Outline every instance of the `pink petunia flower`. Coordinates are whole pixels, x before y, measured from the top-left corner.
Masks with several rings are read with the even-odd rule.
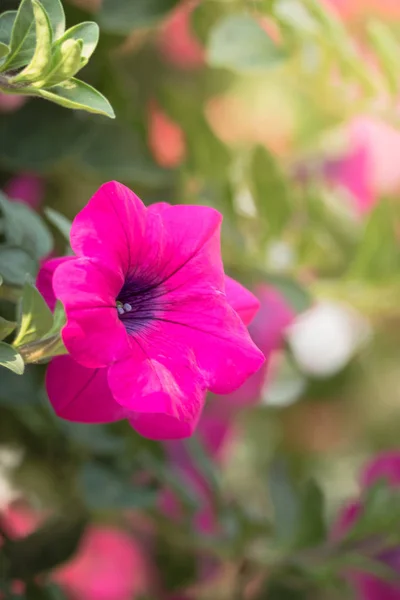
[[[131,537],[118,529],[108,526],[98,526],[90,528],[85,532],[76,556],[54,573],[53,578],[64,590],[71,600],[125,600],[140,597],[149,589],[149,572],[148,565],[141,549]]]
[[[55,358],[49,366],[46,380],[49,397],[57,414],[67,420],[94,423],[127,419],[140,434],[153,439],[170,439],[190,436],[194,431],[202,410],[207,389],[222,394],[234,391],[263,364],[264,357],[252,341],[245,326],[258,309],[258,300],[237,282],[229,281],[228,292],[220,252],[220,235],[221,215],[212,208],[197,206],[171,206],[163,202],[146,208],[134,193],[120,183],[112,182],[102,186],[74,220],[71,231],[71,244],[76,256],[48,261],[39,274],[38,285],[51,306],[56,296],[63,302],[68,321],[61,334],[69,355]]]
[[[4,191],[9,198],[21,201],[34,209],[38,209],[43,199],[44,193],[44,183],[42,178],[33,174],[25,173],[21,173],[8,181],[4,189]]]
[[[400,453],[396,451],[388,451],[380,454],[367,465],[361,476],[361,487],[365,489],[384,479],[392,487],[400,487]],[[400,600],[400,583],[393,581],[386,581],[368,573],[353,572],[349,573],[349,579],[356,590],[360,600]],[[362,512],[363,506],[361,501],[354,501],[344,507],[334,528],[333,533],[334,538],[341,538],[357,520]],[[383,551],[377,558],[400,575],[400,547]]]
[[[220,403],[224,411],[234,411],[241,407],[248,406],[258,402],[269,371],[270,359],[273,353],[281,349],[283,345],[285,329],[292,323],[295,316],[294,312],[280,292],[271,286],[260,284],[255,289],[255,294],[260,302],[260,309],[248,328],[253,341],[266,357],[264,365],[239,388],[231,394],[222,399]],[[220,405],[216,404],[214,409],[218,411]],[[227,290],[230,284],[228,282]]]

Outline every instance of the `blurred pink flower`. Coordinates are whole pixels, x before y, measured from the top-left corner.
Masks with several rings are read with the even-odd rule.
[[[380,480],[385,480],[391,486],[400,487],[400,451],[387,451],[379,455],[367,464],[361,476],[361,485],[362,489],[368,488]],[[349,575],[349,580],[357,591],[357,597],[361,600],[400,600],[400,584],[383,580],[371,574],[352,571]],[[339,539],[354,525],[362,512],[363,506],[361,501],[356,501],[345,506],[341,513],[333,531],[333,537]],[[400,548],[393,548],[382,552],[376,558],[392,569],[400,575]]]
[[[341,18],[345,20],[355,20],[361,17],[365,17],[372,14],[380,17],[389,18],[400,19],[400,5],[398,0],[322,0],[323,3],[335,9]]]
[[[6,94],[0,93],[0,113],[9,113],[17,111],[27,101],[27,97],[22,95],[18,95]]]
[[[171,63],[180,68],[189,69],[201,67],[204,63],[204,51],[198,39],[192,30],[190,21],[192,12],[199,2],[197,1],[185,0],[180,3],[163,25],[158,42],[161,54],[164,57]]]
[[[207,389],[222,394],[234,391],[264,363],[263,355],[251,340],[241,316],[243,310],[245,324],[256,313],[259,304],[256,298],[238,283],[228,279],[228,290],[225,294],[226,282],[220,252],[220,232],[221,216],[215,209],[199,206],[156,204],[146,208],[137,196],[122,184],[112,182],[102,186],[74,220],[71,232],[71,245],[77,256],[47,262],[38,277],[38,286],[50,304],[58,297],[66,308],[67,323],[61,334],[70,356],[56,357],[49,366],[46,380],[49,397],[58,415],[68,420],[91,423],[108,422],[127,418],[140,434],[155,439],[170,439],[188,437],[193,433],[201,414]]]
[[[140,547],[136,541],[118,529],[108,526],[91,526],[85,531],[75,556],[51,573],[51,579],[59,584],[64,590],[70,600],[121,600],[134,599],[148,590],[149,586],[149,565]],[[44,519],[44,514],[33,511],[28,505],[16,503],[0,514],[0,522],[7,534],[12,538],[22,538],[34,532]],[[15,591],[22,591],[21,583],[15,582]]]
[[[239,388],[224,398],[216,398],[213,407],[214,411],[234,412],[239,408],[257,403],[259,399],[266,380],[272,354],[282,348],[285,330],[292,322],[295,316],[294,312],[280,292],[271,286],[264,284],[256,286],[254,292],[260,303],[260,309],[248,327],[250,335],[257,347],[262,351],[266,358],[264,365]]]
[[[62,587],[71,600],[125,600],[138,598],[148,590],[149,584],[149,578],[148,565],[141,549],[133,539],[118,529],[107,526],[96,526],[88,529],[84,535],[76,556],[53,574],[53,579]]]
[[[382,121],[368,117],[361,116],[356,118],[348,125],[347,134],[349,142],[349,152],[337,160],[328,161],[325,167],[325,175],[333,184],[345,188],[354,199],[355,207],[359,215],[367,214],[375,206],[381,195],[397,193],[400,189],[400,170],[397,158],[400,151],[400,132]]]
[[[168,168],[176,167],[184,160],[186,152],[186,147],[184,134],[182,128],[176,123],[161,109],[154,99],[149,105],[148,138],[148,143],[153,156],[155,160],[160,166]]]
[[[33,174],[26,173],[22,173],[16,176],[15,176],[8,181],[4,189],[4,191],[9,198],[21,201],[28,205],[34,209],[38,209],[44,197],[44,183],[42,178]]]

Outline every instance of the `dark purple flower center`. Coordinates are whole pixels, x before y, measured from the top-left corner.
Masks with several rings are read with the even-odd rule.
[[[156,318],[157,312],[160,308],[160,303],[163,292],[157,284],[148,284],[135,278],[128,276],[116,300],[118,314],[126,329],[129,334],[134,334],[140,331],[154,319]]]

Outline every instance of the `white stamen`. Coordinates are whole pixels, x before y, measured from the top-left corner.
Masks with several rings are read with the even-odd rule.
[[[121,306],[117,306],[118,313],[121,315],[123,315],[125,312],[123,307]]]
[[[126,303],[123,305],[123,309],[127,312],[130,312],[132,310],[132,306],[128,303]]]

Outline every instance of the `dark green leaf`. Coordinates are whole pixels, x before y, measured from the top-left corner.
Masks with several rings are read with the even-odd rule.
[[[51,56],[52,30],[48,16],[41,3],[37,0],[31,0],[32,4],[35,22],[36,40],[35,50],[31,60],[27,67],[10,80],[13,82],[31,82],[44,77],[51,67]]]
[[[49,570],[66,561],[75,553],[86,525],[86,515],[77,514],[72,510],[69,516],[66,510],[65,516],[52,518],[32,534],[24,538],[13,541],[7,545],[6,555],[9,565],[10,578],[18,579],[30,579],[38,574]]]
[[[17,248],[0,247],[0,273],[5,282],[11,285],[22,286],[26,278],[26,274],[32,277],[36,276],[38,268],[37,262],[24,250]]]
[[[81,474],[81,486],[84,493],[87,504],[94,509],[104,509],[111,508],[118,509],[141,508],[147,508],[154,505],[157,499],[158,495],[156,491],[151,489],[147,489],[142,486],[135,486],[130,480],[124,481],[113,471],[94,463],[87,463],[83,468]]]
[[[5,44],[9,46],[11,38],[11,34],[14,23],[16,17],[17,11],[6,11],[0,15],[0,42]]]
[[[69,438],[79,445],[90,450],[93,453],[101,455],[113,455],[124,452],[125,443],[121,436],[115,435],[107,429],[106,425],[99,425],[74,423],[60,420],[60,425]]]
[[[43,384],[42,374],[39,368],[33,365],[26,365],[23,378],[9,370],[1,372],[0,399],[0,405],[12,408],[22,407],[25,405],[39,404],[39,392]]]
[[[326,539],[327,531],[324,512],[325,508],[324,503],[324,497],[320,488],[314,480],[310,479],[305,485],[301,494],[301,500],[299,526],[296,536],[295,542],[295,546],[299,548],[316,546],[321,543]]]
[[[260,215],[265,219],[267,230],[274,236],[279,235],[290,218],[291,210],[289,194],[285,180],[272,154],[262,147],[258,147],[254,152],[252,159],[250,170],[250,179],[254,198]]]
[[[25,282],[21,302],[19,328],[14,344],[15,348],[43,338],[48,333],[52,326],[53,322],[53,316],[45,301],[35,286],[28,282]]]
[[[10,201],[0,193],[0,210],[3,216],[4,222],[4,235],[8,246],[18,247],[24,250],[35,258],[40,258],[47,255],[51,252],[53,245],[53,240],[47,228],[40,217],[30,207],[23,203],[14,200]]]
[[[74,153],[77,148],[81,148],[89,132],[91,123],[84,119],[79,114],[39,100],[32,100],[12,115],[0,115],[0,161],[10,169],[42,171],[50,168],[61,160]],[[58,135],[53,135],[56,130]]]
[[[124,35],[130,33],[133,29],[151,26],[157,21],[164,17],[174,6],[178,4],[179,0],[135,0],[133,3],[132,0],[103,0],[99,18],[100,25],[103,30]]]
[[[13,332],[16,327],[17,323],[9,321],[0,316],[0,341],[4,340],[9,334]]]
[[[63,84],[47,89],[36,90],[33,88],[29,88],[29,93],[39,95],[44,98],[67,108],[79,110],[84,110],[92,113],[104,115],[111,118],[115,118],[114,112],[109,102],[101,93],[85,82],[73,78]]]
[[[300,502],[298,493],[291,479],[287,466],[282,460],[276,459],[270,466],[268,476],[268,489],[274,512],[274,525],[276,535],[279,541],[285,545],[290,544],[293,540],[299,527],[299,520],[301,515]]]
[[[10,370],[19,375],[22,375],[24,371],[24,362],[21,355],[13,348],[4,342],[0,342],[0,366],[4,367]]]
[[[44,212],[46,216],[50,222],[63,236],[69,244],[70,238],[70,233],[72,224],[70,220],[62,214],[50,207],[45,207]]]
[[[208,62],[214,67],[222,67],[241,72],[258,72],[267,71],[280,64],[286,57],[285,53],[274,43],[266,32],[256,20],[244,14],[226,16],[214,26],[210,35],[207,51]]]

